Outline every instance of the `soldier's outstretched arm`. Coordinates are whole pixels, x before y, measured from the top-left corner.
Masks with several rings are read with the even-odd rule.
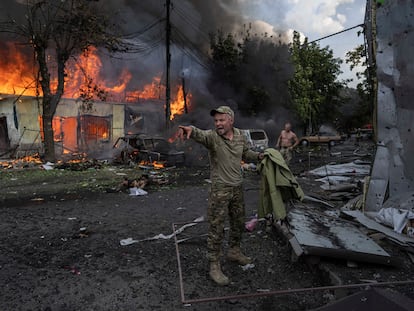
[[[178,132],[178,135],[177,135],[180,140],[183,140],[190,139],[191,134],[193,130],[193,127],[191,126],[181,126],[180,124]]]

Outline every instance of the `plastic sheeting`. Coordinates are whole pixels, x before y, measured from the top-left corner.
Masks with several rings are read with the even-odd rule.
[[[414,213],[410,211],[406,210],[402,210],[394,208],[382,208],[378,213],[375,219],[379,222],[391,227],[398,233],[402,233],[402,232],[406,227],[409,219],[414,219]]]
[[[350,176],[366,176],[370,174],[370,165],[364,164],[358,164],[354,162],[350,162],[350,163],[330,165],[325,165],[316,169],[309,171],[310,174],[322,177],[327,176],[340,176],[342,177],[337,179],[346,179],[343,177]]]

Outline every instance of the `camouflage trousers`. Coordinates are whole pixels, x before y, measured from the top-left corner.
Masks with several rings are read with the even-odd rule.
[[[222,251],[222,244],[224,237],[224,229],[226,217],[228,214],[230,227],[229,238],[229,243],[230,247],[236,247],[240,246],[241,236],[244,230],[245,216],[243,189],[242,185],[238,186],[219,185],[213,184],[210,191],[209,201],[209,205],[207,213],[209,226],[207,241],[208,252],[207,256],[210,261],[219,261]]]
[[[284,159],[286,163],[286,164],[290,164],[289,163],[292,159],[292,150],[286,147],[281,147],[280,150],[280,152]]]

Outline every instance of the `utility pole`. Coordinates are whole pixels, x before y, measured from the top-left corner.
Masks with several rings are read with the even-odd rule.
[[[171,60],[170,47],[171,25],[170,20],[170,14],[171,0],[166,0],[166,7],[167,11],[166,18],[166,97],[165,110],[166,124],[166,128],[168,129],[170,125],[170,118],[171,114],[170,105],[170,64]]]
[[[184,104],[184,110],[185,114],[188,114],[187,97],[187,94],[185,84],[185,76],[183,72],[182,77],[182,88]]]

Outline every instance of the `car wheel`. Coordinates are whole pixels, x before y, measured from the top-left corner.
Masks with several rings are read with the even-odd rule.
[[[307,140],[303,140],[300,142],[302,146],[306,147],[309,146],[309,141]]]
[[[126,151],[122,151],[121,154],[121,160],[123,164],[127,164],[128,162],[128,155]]]
[[[336,142],[334,141],[329,141],[329,146],[332,147],[336,145]]]
[[[136,158],[136,161],[139,165],[142,162],[148,162],[148,160],[145,154],[141,153],[139,153]]]

